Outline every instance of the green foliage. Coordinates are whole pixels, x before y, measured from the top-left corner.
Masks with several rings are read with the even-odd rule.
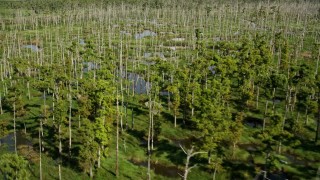
[[[178,83],[174,85],[169,85],[167,89],[171,94],[172,92],[172,96],[171,96],[172,98],[171,105],[174,111],[174,114],[177,115],[178,115],[179,111],[178,111],[180,104],[180,99],[179,88],[178,90],[179,86],[179,83]]]
[[[230,124],[230,128],[229,126],[230,130],[227,132],[231,132],[230,133],[229,137],[232,142],[236,144],[240,139],[242,135],[243,129],[243,121],[245,114],[243,112],[239,112],[239,114],[238,112],[235,118],[235,121],[232,121]]]
[[[47,3],[39,0],[32,0],[19,3],[4,3],[0,7],[10,7],[0,12],[3,17],[0,21],[0,57],[0,88],[3,112],[0,116],[0,137],[7,135],[12,129],[13,104],[17,118],[26,120],[27,137],[31,139],[34,149],[27,150],[37,154],[39,119],[43,122],[42,150],[44,179],[57,178],[58,166],[52,159],[57,159],[62,171],[62,179],[84,179],[93,171],[96,179],[114,179],[114,161],[119,161],[119,179],[140,179],[146,176],[145,161],[147,157],[145,151],[146,132],[149,125],[149,106],[154,119],[153,126],[154,149],[151,158],[154,179],[174,179],[179,177],[172,166],[182,167],[184,156],[180,154],[178,144],[194,145],[196,149],[208,152],[208,164],[203,157],[192,159],[191,165],[197,163],[200,167],[194,169],[190,179],[209,179],[216,172],[218,179],[251,179],[266,165],[268,170],[275,171],[279,169],[279,160],[272,154],[282,145],[282,155],[287,157],[289,163],[284,167],[293,169],[298,178],[312,178],[316,170],[318,153],[313,141],[315,130],[319,105],[320,77],[315,70],[319,56],[319,49],[316,18],[318,2],[311,5],[307,3],[275,2],[270,6],[263,2],[259,3],[245,1],[229,2],[202,0],[197,2],[160,0],[142,1],[127,0],[123,1],[54,0]],[[121,128],[118,156],[111,149],[115,149],[115,120],[117,115],[121,114],[125,123],[130,119],[134,125],[131,129]],[[151,87],[149,94],[133,94],[131,89],[138,85]],[[155,31],[157,36],[138,39],[134,35],[145,30]],[[163,53],[165,58],[149,58],[145,64],[144,52]],[[33,178],[38,178],[39,165],[37,161],[29,166],[34,174]],[[27,43],[41,47],[41,51],[22,50]],[[123,98],[118,113],[115,100],[120,94]],[[176,121],[182,119],[180,126],[173,128],[170,120],[174,117]],[[307,15],[295,10],[303,6],[309,10]],[[172,178],[159,175],[162,169],[167,174],[173,172]],[[16,131],[22,130],[22,123],[17,120]],[[27,101],[26,84],[31,95]],[[298,157],[291,160],[288,156],[295,153]],[[139,79],[131,78],[127,74],[136,74]],[[265,163],[265,152],[271,154]],[[74,163],[74,168],[65,166]],[[229,157],[232,147],[233,157]],[[80,169],[83,173],[73,171]],[[78,42],[84,40],[85,44]]]
[[[253,89],[250,81],[246,80],[245,79],[244,85],[240,87],[241,93],[240,95],[242,104],[246,106],[242,106],[244,107],[248,107],[252,106],[253,102],[252,101],[254,97],[254,89]]]
[[[94,127],[94,131],[93,134],[95,135],[95,139],[94,140],[98,143],[100,147],[107,147],[105,146],[109,145],[110,137],[109,132],[110,134],[110,128],[109,126],[104,124],[104,120],[100,117],[97,117],[93,126]],[[106,152],[103,152],[103,154],[106,154]],[[106,150],[108,149],[103,149]]]
[[[8,126],[8,122],[4,120],[0,120],[0,138],[1,138],[7,135],[9,131]],[[0,140],[0,145],[1,147],[2,143],[1,141],[3,140]]]
[[[15,154],[4,154],[0,156],[0,169],[1,173],[5,179],[9,179],[12,180],[17,179],[26,180],[30,179],[30,174],[27,168],[28,168],[28,162],[22,157]]]
[[[87,119],[82,119],[82,125],[80,129],[79,130],[79,136],[77,139],[82,145],[80,148],[78,160],[79,162],[79,166],[85,171],[83,172],[89,173],[91,167],[92,169],[94,165],[98,157],[98,156],[97,152],[99,147],[99,143],[95,141],[96,136],[95,138],[94,124]],[[100,137],[99,134],[98,137]]]
[[[25,102],[23,98],[24,96],[23,88],[16,82],[13,86],[8,89],[9,93],[4,97],[3,101],[5,105],[12,113],[12,115],[15,107],[15,111],[16,117],[23,117],[26,113]]]
[[[197,125],[198,130],[199,129],[201,141],[202,145],[205,150],[214,152],[219,145],[219,143],[227,137],[228,131],[230,125],[229,123],[231,119],[231,114],[228,108],[222,106],[218,101],[217,92],[213,91],[216,88],[212,88],[213,90],[208,89],[203,91],[201,95],[201,99],[199,105],[196,109],[196,115],[193,119]],[[208,97],[217,97],[216,99],[212,99]]]
[[[54,113],[55,118],[58,125],[66,124],[67,122],[67,116],[68,106],[67,102],[63,99],[61,98],[63,97],[57,97],[56,99],[56,103]]]

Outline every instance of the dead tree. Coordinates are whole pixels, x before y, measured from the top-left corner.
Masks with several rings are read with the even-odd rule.
[[[190,158],[198,154],[205,153],[207,152],[200,152],[202,151],[194,152],[194,146],[191,147],[191,149],[189,149],[186,151],[181,145],[180,143],[180,146],[183,151],[187,156],[187,159],[185,165],[184,175],[179,175],[185,180],[187,180],[188,174],[190,171],[191,173],[191,169],[195,168],[197,165],[196,164],[190,167],[189,168]]]

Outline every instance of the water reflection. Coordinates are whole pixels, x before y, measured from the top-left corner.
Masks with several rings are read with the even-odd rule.
[[[152,53],[148,52],[145,52],[144,55],[145,58],[158,57],[162,59],[165,59],[165,57],[163,53],[161,52],[156,52]]]
[[[162,164],[158,163],[151,162],[151,169],[157,174],[168,177],[179,177],[179,174],[183,174],[183,171],[178,168],[174,166],[166,166]],[[130,160],[130,162],[136,165],[141,166],[147,167],[148,166],[148,162],[146,161],[141,161],[141,162],[133,160]]]
[[[85,39],[80,39],[79,42],[80,45],[85,45],[86,44],[84,40]]]
[[[145,37],[151,36],[155,36],[158,34],[149,30],[144,30],[143,32],[135,34],[135,39],[141,39]]]
[[[14,133],[11,133],[6,136],[0,139],[0,140],[2,144],[6,144],[8,147],[8,151],[13,152],[15,152],[15,148]],[[16,135],[17,143],[17,147],[23,145],[32,146],[32,144],[30,140],[28,140],[22,132],[17,132]]]
[[[151,83],[144,80],[143,77],[142,78],[139,74],[133,73],[128,73],[127,75],[127,79],[132,82],[133,82],[133,86],[132,84],[131,89],[134,88],[135,93],[139,94],[143,94],[147,93],[148,92],[146,91],[151,89]]]
[[[83,72],[87,72],[95,69],[99,69],[100,66],[97,64],[93,62],[83,62]]]
[[[213,75],[217,72],[215,70],[216,66],[209,66],[209,68],[208,68],[211,72]]]
[[[37,52],[41,50],[41,48],[36,45],[24,45],[23,48],[31,49],[32,51]]]

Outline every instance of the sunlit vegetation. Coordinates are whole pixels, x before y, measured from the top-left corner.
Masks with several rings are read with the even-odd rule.
[[[320,177],[320,75],[319,71],[320,49],[320,1],[279,1],[212,1],[208,0],[190,1],[174,0],[128,1],[89,1],[55,0],[48,2],[40,0],[21,1],[7,0],[0,3],[0,177],[7,179],[192,179],[309,179]]]

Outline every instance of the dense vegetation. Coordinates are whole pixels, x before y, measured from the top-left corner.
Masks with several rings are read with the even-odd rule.
[[[319,71],[320,51],[320,3],[316,1],[238,1],[234,2],[216,1],[168,1],[164,0],[144,1],[64,1],[56,0],[49,3],[38,0],[24,1],[3,1],[0,6],[0,175],[6,179],[210,179],[286,179],[312,179],[320,176],[320,75]]]

